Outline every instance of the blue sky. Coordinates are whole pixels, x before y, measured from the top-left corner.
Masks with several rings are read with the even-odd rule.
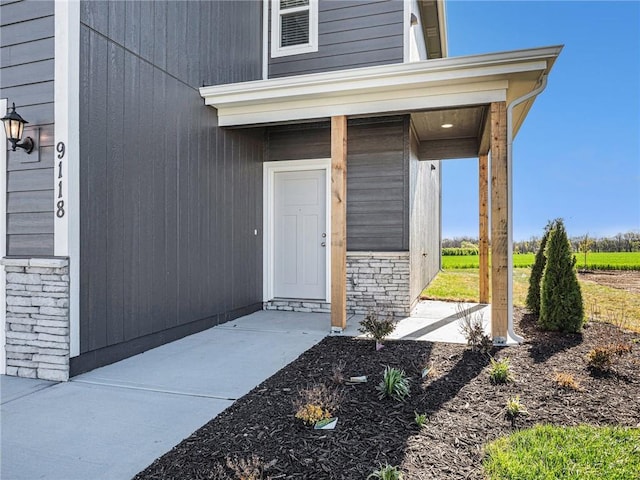
[[[533,235],[540,236],[547,221],[557,217],[564,218],[569,235],[607,236],[640,228],[640,2],[476,1],[447,0],[449,57],[563,44],[564,48],[551,72],[547,88],[536,100],[514,143],[513,197],[514,201],[514,240],[523,240]],[[478,196],[477,159],[443,161],[443,238],[466,235],[477,236]]]

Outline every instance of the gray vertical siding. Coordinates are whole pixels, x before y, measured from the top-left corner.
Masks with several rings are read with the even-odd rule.
[[[318,52],[273,58],[269,54],[269,78],[359,67],[398,63],[403,62],[404,2],[399,0],[320,0],[318,15]],[[271,40],[271,22],[269,22],[269,43]]]
[[[376,119],[350,120],[348,125],[347,166],[347,245],[349,251],[407,251],[409,247],[409,229],[408,116]],[[294,126],[272,127],[268,130],[267,160],[272,161],[330,157],[330,131],[327,124],[311,124]]]
[[[415,134],[410,130],[411,135],[410,144],[410,275],[410,297],[412,302],[416,301],[422,291],[438,273],[440,264],[440,239],[441,235],[440,226],[440,175],[441,161],[418,161],[419,142]]]
[[[53,86],[54,72],[54,1],[26,1],[5,2],[0,7],[0,98],[7,98],[9,103],[15,103],[18,111],[29,123],[28,127],[40,127],[39,162],[21,162],[25,154],[8,152],[7,167],[7,254],[23,256],[53,255],[54,195],[53,190],[54,130],[54,90]]]
[[[215,110],[204,106],[198,86],[259,79],[261,75],[261,2],[107,2],[81,2],[80,103],[81,127],[81,356],[71,360],[72,374],[121,358],[224,321],[245,312],[261,308],[262,292],[262,169],[264,133],[260,130],[219,130]]]

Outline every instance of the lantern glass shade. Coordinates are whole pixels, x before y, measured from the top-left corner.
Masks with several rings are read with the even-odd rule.
[[[4,125],[6,135],[8,140],[13,143],[19,142],[22,138],[23,133],[24,129],[24,125],[28,122],[23,119],[20,115],[15,112],[15,104],[13,104],[12,109],[6,116],[1,119]]]

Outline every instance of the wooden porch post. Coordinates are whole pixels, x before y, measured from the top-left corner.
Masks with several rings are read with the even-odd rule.
[[[489,303],[489,232],[488,197],[489,193],[488,176],[488,154],[481,154],[479,157],[479,252],[479,302],[485,304]]]
[[[346,116],[333,116],[331,120],[331,248],[331,325],[332,329],[342,329],[346,328],[346,203],[347,122]]]
[[[491,306],[492,312],[491,327],[494,343],[506,343],[508,323],[508,279],[511,274],[508,270],[508,230],[509,226],[508,197],[507,142],[507,127],[506,102],[493,102],[491,106],[491,240]]]

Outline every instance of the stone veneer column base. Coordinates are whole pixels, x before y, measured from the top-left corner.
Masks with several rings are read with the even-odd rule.
[[[263,309],[267,310],[290,311],[312,313],[330,313],[331,303],[322,302],[315,300],[293,299],[276,299],[264,303]]]
[[[411,308],[410,295],[410,281],[409,252],[347,252],[347,313],[358,314],[376,313],[383,316],[389,316],[404,317],[409,316]]]
[[[5,258],[0,261],[6,271],[6,375],[57,381],[67,381],[69,377],[69,277],[68,258]]]

